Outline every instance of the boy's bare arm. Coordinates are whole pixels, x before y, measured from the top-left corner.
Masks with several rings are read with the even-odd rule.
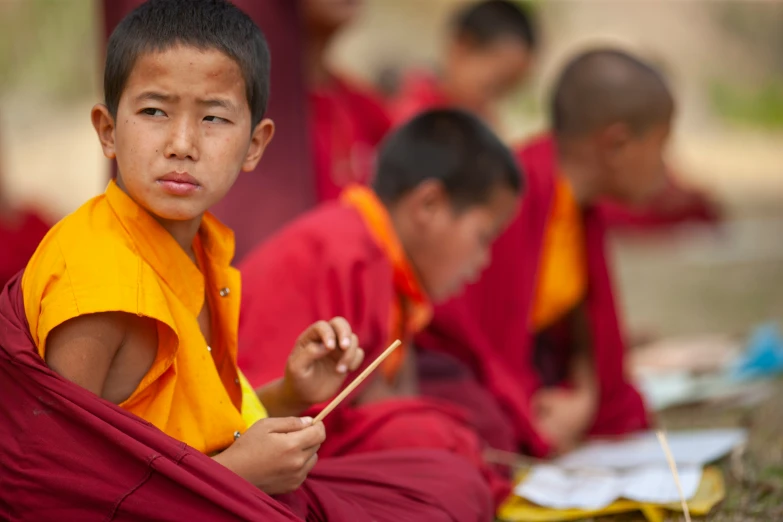
[[[71,319],[52,330],[46,342],[45,361],[50,368],[68,380],[112,402],[119,403],[128,398],[151,366],[157,351],[157,336],[155,320],[120,312],[107,312],[86,315]]]

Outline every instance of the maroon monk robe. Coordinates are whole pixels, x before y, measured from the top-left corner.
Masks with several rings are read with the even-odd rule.
[[[247,256],[240,266],[243,280],[243,289],[239,333],[239,366],[254,386],[260,386],[280,376],[296,337],[310,324],[320,319],[341,316],[347,319],[360,340],[365,356],[364,365],[346,379],[346,385],[387,347],[392,332],[391,309],[395,294],[391,262],[376,243],[358,211],[337,202],[325,204],[296,220]],[[496,503],[502,501],[510,491],[510,483],[485,464],[481,456],[482,443],[459,407],[436,400],[407,396],[356,406],[348,398],[325,419],[327,439],[320,449],[322,455],[341,455],[411,447],[446,449],[463,457],[480,469],[489,483]],[[383,378],[379,370],[351,396],[355,397],[375,378]]]
[[[309,95],[310,121],[310,135],[314,166],[317,198],[320,202],[336,199],[345,187],[353,183],[369,185],[376,148],[391,126],[391,121],[379,97],[372,91],[341,78],[333,77],[329,85],[311,91]]]
[[[13,276],[24,268],[40,242],[49,230],[49,225],[36,213],[32,211],[22,211],[9,222],[3,222],[0,216],[0,289],[4,286]]]
[[[705,194],[697,190],[682,185],[671,175],[665,190],[650,203],[641,208],[633,208],[609,201],[602,201],[600,204],[607,229],[628,232],[662,232],[679,225],[696,224],[715,226],[721,222],[722,218],[721,208]]]
[[[315,204],[316,198],[307,122],[307,97],[302,66],[302,32],[298,0],[233,0],[234,4],[246,12],[265,34],[272,56],[271,91],[267,116],[276,123],[275,135],[254,172],[241,174],[227,196],[210,210],[235,231],[236,247],[235,260],[240,260],[251,248],[285,223]],[[107,39],[120,20],[134,8],[141,4],[144,0],[103,0],[104,28]]]
[[[409,450],[321,460],[298,491],[273,499],[211,459],[158,430],[150,424],[66,380],[49,369],[37,353],[26,322],[19,275],[12,280],[0,296],[0,396],[5,398],[0,405],[0,517],[13,520],[158,520],[185,521],[197,520],[332,521],[486,521],[488,507],[481,503],[489,496],[480,477],[468,464],[444,452]]]
[[[493,394],[515,428],[518,445],[536,456],[546,456],[551,449],[532,424],[531,397],[543,384],[534,364],[534,333],[529,325],[543,238],[558,173],[554,141],[548,136],[536,139],[516,151],[527,178],[527,190],[520,214],[494,245],[492,262],[477,284],[470,286],[463,295],[436,309],[431,327],[417,339],[420,347],[455,356],[475,370],[479,379]],[[647,417],[641,397],[625,377],[623,366],[625,348],[619,325],[605,252],[605,229],[599,209],[589,208],[584,213],[588,278],[587,312],[591,330],[593,356],[600,395],[598,413],[589,435],[620,434],[647,427]],[[451,391],[451,400],[462,403],[462,389],[456,384]]]

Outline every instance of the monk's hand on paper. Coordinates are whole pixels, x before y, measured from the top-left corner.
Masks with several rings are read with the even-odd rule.
[[[291,492],[300,486],[317,461],[317,452],[325,437],[324,425],[320,422],[314,424],[311,418],[286,417],[263,419],[255,423],[228,448],[213,458],[269,495]]]
[[[589,392],[578,389],[573,390],[561,388],[545,388],[538,391],[533,398],[533,405],[536,418],[536,429],[558,454],[571,450],[581,442],[593,421],[596,407],[593,395]]]
[[[332,398],[339,392],[348,374],[360,366],[364,357],[364,352],[358,345],[358,339],[345,319],[338,317],[328,321],[319,321],[310,326],[298,339],[287,363],[284,381],[284,388],[289,399],[309,406],[323,402]]]

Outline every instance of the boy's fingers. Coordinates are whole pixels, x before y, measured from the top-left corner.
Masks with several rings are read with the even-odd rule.
[[[340,347],[344,350],[349,348],[351,344],[352,331],[350,325],[347,320],[342,317],[334,317],[329,323],[332,327],[337,337]]]
[[[325,429],[323,423],[320,422],[316,424],[308,426],[295,433],[289,435],[294,438],[294,442],[296,446],[303,449],[308,448],[312,448],[320,445],[325,440]]]
[[[354,354],[352,359],[349,364],[349,370],[354,371],[360,367],[363,361],[364,357],[364,352],[362,348],[358,348]]]
[[[335,336],[335,332],[330,323],[322,320],[315,323],[307,330],[309,335],[305,340],[314,343],[321,343],[329,350],[333,349],[337,346]]]
[[[308,459],[303,467],[303,470],[306,475],[309,475],[310,472],[316,464],[318,460],[318,455],[317,453],[313,453]]]
[[[292,433],[301,431],[312,425],[313,419],[308,417],[303,418],[295,417],[281,417],[279,418],[268,418],[263,420],[263,425],[267,428],[269,433]]]
[[[350,339],[350,343],[348,347],[343,349],[344,351],[337,364],[336,368],[339,373],[345,373],[349,370],[356,369],[352,367],[352,363],[358,350],[360,350],[358,343],[358,338],[355,334],[351,334]]]

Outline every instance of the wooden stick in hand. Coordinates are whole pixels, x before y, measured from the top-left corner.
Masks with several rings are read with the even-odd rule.
[[[323,409],[314,419],[314,423],[321,421],[336,407],[360,384],[390,355],[393,351],[401,345],[401,340],[396,340],[352,382]]]

